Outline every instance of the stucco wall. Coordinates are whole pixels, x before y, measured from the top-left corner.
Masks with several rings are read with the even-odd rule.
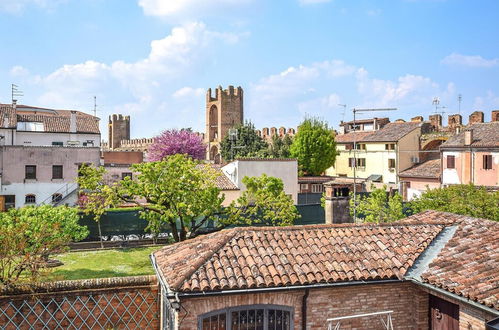
[[[442,180],[442,184],[462,184],[473,183],[477,185],[490,186],[499,186],[499,152],[485,151],[467,150],[469,151],[443,151],[442,154],[443,167]],[[483,155],[492,155],[492,169],[483,169]],[[455,156],[455,169],[447,168],[447,167],[447,156]]]
[[[295,204],[297,203],[298,189],[298,166],[296,160],[288,160],[284,161],[270,160],[267,161],[263,160],[252,161],[246,160],[237,160],[223,167],[222,170],[236,185],[242,191],[247,190],[241,180],[246,176],[253,177],[264,174],[282,179],[284,184],[284,189],[285,193],[291,195]]]

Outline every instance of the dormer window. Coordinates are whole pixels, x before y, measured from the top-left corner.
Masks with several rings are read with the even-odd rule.
[[[34,131],[43,132],[44,130],[44,126],[43,122],[18,122],[17,125],[17,130],[22,131]]]

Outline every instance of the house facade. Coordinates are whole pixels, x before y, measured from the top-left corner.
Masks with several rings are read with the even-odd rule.
[[[471,183],[477,185],[488,187],[491,189],[498,189],[499,185],[499,121],[484,123],[478,123],[470,126],[464,131],[456,135],[441,145],[442,173],[442,185],[463,184]]]
[[[498,273],[494,271],[499,265],[499,224],[492,221],[427,210],[396,223],[379,225],[366,224],[316,225],[311,226],[234,228],[168,246],[154,252],[151,258],[160,283],[162,329],[332,329],[340,323],[342,329],[390,329],[381,322],[391,323],[394,329],[485,329],[485,324],[499,316],[499,298],[497,294]]]
[[[412,166],[419,161],[419,139],[423,131],[429,128],[426,123],[416,122],[395,122],[388,123],[378,130],[372,131],[357,131],[336,135],[338,154],[335,165],[326,171],[326,175],[352,178],[355,177],[366,180],[366,188],[370,190],[370,185],[381,186],[386,185],[388,189],[399,189],[398,173]]]
[[[221,167],[222,173],[239,189],[239,193],[242,193],[246,188],[242,181],[245,176],[252,177],[258,177],[263,174],[282,179],[284,186],[284,192],[292,198],[296,205],[298,201],[298,165],[296,159],[273,158],[241,158]]]
[[[1,146],[0,165],[1,176],[0,191],[0,209],[4,210],[11,207],[19,207],[27,205],[54,204],[74,204],[77,199],[77,186],[75,182],[79,166],[84,163],[99,165],[100,161],[100,135],[98,118],[75,110],[58,110],[13,104],[9,105],[3,104],[0,108],[0,142]]]
[[[405,201],[409,201],[420,196],[424,192],[429,189],[433,189],[440,188],[441,172],[441,161],[438,157],[437,159],[432,159],[416,165],[399,173],[399,177],[401,188],[401,193]]]

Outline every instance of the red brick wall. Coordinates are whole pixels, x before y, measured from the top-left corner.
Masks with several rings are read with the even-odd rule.
[[[428,323],[428,295],[409,282],[388,284],[351,286],[316,289],[311,289],[307,301],[307,329],[326,329],[326,319],[341,316],[387,310],[394,310],[393,317],[393,324],[396,329],[427,329]],[[256,294],[242,294],[193,298],[182,300],[182,306],[186,309],[179,312],[180,329],[197,329],[198,316],[211,311],[235,306],[257,304],[272,304],[290,306],[294,307],[294,319],[295,329],[301,329],[301,322],[302,298],[305,290],[296,290],[294,291],[279,291]],[[382,329],[382,322],[375,318],[368,318],[342,322],[342,329]]]
[[[0,328],[5,330],[30,328],[37,329],[52,329],[56,328],[67,329],[140,328],[159,329],[159,307],[158,286],[154,276],[91,280],[81,281],[68,281],[49,284],[48,292],[43,292],[43,288],[38,288],[35,293],[29,294],[25,292],[12,293],[8,295],[0,295]]]

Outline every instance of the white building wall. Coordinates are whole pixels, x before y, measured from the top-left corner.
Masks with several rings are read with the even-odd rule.
[[[237,160],[223,167],[222,170],[241,191],[247,190],[242,181],[245,176],[252,177],[257,177],[263,174],[270,176],[279,178],[283,181],[285,193],[291,196],[295,204],[297,203],[297,198],[299,189],[298,182],[298,166],[296,160],[285,160],[281,161],[277,160]]]

